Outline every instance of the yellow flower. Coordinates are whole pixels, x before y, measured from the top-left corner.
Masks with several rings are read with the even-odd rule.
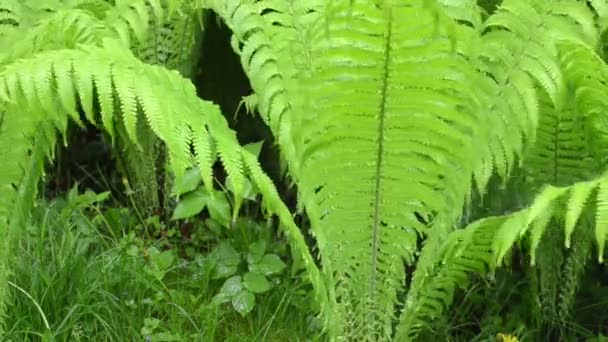
[[[519,342],[519,339],[513,335],[507,334],[498,333],[496,336],[497,342]]]

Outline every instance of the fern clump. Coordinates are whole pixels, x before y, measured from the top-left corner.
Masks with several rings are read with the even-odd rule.
[[[164,205],[172,182],[180,183],[186,171],[195,167],[210,194],[214,183],[213,167],[218,159],[229,177],[234,195],[233,221],[242,204],[249,180],[260,190],[264,207],[278,216],[283,230],[311,281],[320,316],[330,339],[372,341],[414,339],[448,309],[458,288],[467,288],[470,275],[493,273],[516,243],[524,243],[534,269],[538,307],[552,327],[568,319],[592,243],[598,245],[598,260],[602,263],[608,231],[608,181],[606,177],[606,86],[608,70],[602,57],[607,13],[604,1],[546,0],[504,0],[499,4],[471,1],[411,0],[218,1],[143,0],[139,1],[79,1],[55,6],[0,5],[0,40],[15,47],[0,54],[0,146],[15,146],[0,152],[8,162],[0,168],[0,233],[7,235],[0,257],[0,302],[7,274],[11,242],[26,222],[46,160],[52,158],[56,139],[67,134],[69,121],[91,123],[104,130],[120,154],[125,174],[138,189],[138,204],[149,209]],[[217,105],[199,98],[189,78],[197,64],[197,43],[206,36],[195,21],[212,9],[231,31],[231,47],[238,56],[254,92],[244,99],[249,109],[255,107],[277,142],[286,173],[298,191],[298,211],[310,218],[310,227],[297,227],[289,209],[253,154],[242,148]],[[522,199],[517,207],[498,212],[475,205],[497,199],[490,186],[499,184]],[[310,228],[320,260],[314,260],[300,228]],[[462,227],[464,210],[479,219]]]

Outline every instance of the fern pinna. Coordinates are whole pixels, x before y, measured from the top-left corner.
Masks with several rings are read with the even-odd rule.
[[[601,59],[608,7],[603,1],[549,0],[505,0],[496,8],[483,9],[473,0],[316,0],[312,1],[230,0],[144,0],[130,2],[76,1],[42,17],[40,24],[28,26],[32,19],[20,21],[22,6],[4,7],[0,38],[16,48],[0,55],[0,141],[6,162],[0,169],[0,228],[6,237],[0,256],[0,283],[6,283],[11,242],[26,222],[46,158],[51,158],[57,132],[65,136],[69,119],[81,123],[81,110],[88,121],[101,127],[132,155],[150,153],[156,136],[167,150],[168,175],[178,182],[186,170],[196,165],[207,188],[213,185],[212,165],[218,156],[235,186],[235,215],[242,199],[244,179],[250,178],[264,194],[265,207],[278,216],[292,247],[304,262],[325,327],[330,339],[363,341],[412,340],[451,304],[456,288],[466,286],[470,274],[492,272],[516,242],[527,241],[532,262],[539,261],[539,279],[565,279],[566,289],[541,288],[541,293],[552,293],[541,309],[551,308],[557,317],[567,317],[593,236],[602,261],[608,221],[605,168],[606,63]],[[198,98],[193,85],[176,72],[143,61],[183,70],[157,53],[166,52],[146,44],[167,38],[159,23],[193,17],[201,10],[214,10],[232,31],[232,48],[239,55],[254,92],[250,98],[274,135],[290,177],[298,190],[299,208],[307,213],[321,258],[317,266],[293,217],[253,155],[242,149],[216,106]],[[463,210],[471,206],[472,196],[491,197],[485,188],[495,174],[506,184],[514,168],[525,169],[524,192],[527,207],[506,215],[497,214],[460,227]],[[64,27],[64,40],[50,37],[48,27]],[[416,265],[411,280],[406,283],[405,265]],[[547,252],[566,256],[563,263],[549,264],[557,259]],[[573,250],[563,255],[561,243]],[[0,301],[5,297],[5,286],[0,286]],[[16,39],[19,29],[28,39]]]

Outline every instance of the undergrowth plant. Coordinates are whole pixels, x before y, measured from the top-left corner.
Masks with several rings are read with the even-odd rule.
[[[145,239],[136,235],[144,223],[122,208],[113,207],[108,193],[95,194],[89,190],[81,194],[75,186],[65,195],[51,200],[41,199],[37,201],[30,222],[15,245],[20,261],[13,265],[9,293],[10,314],[5,321],[4,341],[94,341],[150,340],[154,341],[245,340],[283,340],[288,336],[306,336],[306,312],[293,310],[293,288],[301,286],[299,280],[283,278],[281,284],[274,285],[272,294],[262,294],[255,310],[245,318],[231,310],[212,304],[214,293],[220,290],[222,283],[213,279],[215,256],[199,254],[195,257],[183,257],[182,252],[187,243],[166,239]]]
[[[190,171],[196,169],[209,203],[214,203],[216,156],[229,178],[233,194],[229,224],[234,224],[250,184],[255,187],[268,214],[276,215],[281,229],[310,280],[318,314],[330,339],[358,341],[413,340],[450,306],[457,288],[466,288],[471,274],[491,275],[517,243],[532,262],[528,274],[542,334],[560,336],[559,328],[568,318],[593,244],[597,245],[595,256],[602,263],[608,228],[608,179],[606,175],[606,103],[608,70],[604,59],[608,9],[605,0],[506,0],[481,7],[473,0],[310,0],[203,0],[57,1],[55,9],[32,0],[23,4],[0,2],[3,17],[0,38],[15,48],[0,55],[0,154],[5,163],[0,167],[0,230],[4,237],[0,251],[0,300],[6,298],[6,282],[15,239],[27,223],[45,161],[53,158],[53,147],[68,131],[68,122],[89,122],[104,130],[117,150],[129,156],[125,171],[140,168],[133,181],[151,189],[152,207],[159,205],[159,197],[178,196],[177,206],[188,198],[168,185],[182,183]],[[231,46],[240,59],[253,91],[244,101],[259,114],[273,134],[286,173],[298,192],[297,211],[309,219],[311,227],[298,227],[273,182],[258,164],[256,154],[242,147],[217,106],[198,97],[187,73],[163,59],[149,58],[150,37],[159,39],[169,18],[205,18],[201,11],[214,11],[232,31]],[[518,196],[489,209],[483,203],[496,201],[496,186]],[[190,61],[191,40],[185,38],[174,53]],[[310,228],[315,246],[308,246],[303,229]]]

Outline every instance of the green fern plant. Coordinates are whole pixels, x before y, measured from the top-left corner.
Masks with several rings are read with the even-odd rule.
[[[293,2],[207,2],[230,26],[238,42],[232,42],[252,82],[260,112],[277,137],[315,234],[329,288],[334,288],[326,314],[330,335],[355,340],[384,340],[391,336],[398,289],[404,279],[403,264],[415,258],[417,234],[426,236],[397,330],[397,340],[411,339],[450,303],[450,292],[471,272],[480,272],[493,265],[484,253],[467,256],[463,265],[438,266],[438,256],[468,201],[473,184],[482,193],[493,171],[505,179],[517,163],[534,172],[533,156],[545,157],[546,139],[561,142],[554,132],[543,131],[551,119],[541,103],[562,113],[572,88],[582,78],[564,79],[568,66],[561,64],[562,48],[567,44],[597,52],[599,39],[596,17],[602,4],[592,3],[596,14],[579,1],[506,1],[481,24],[479,8],[471,1],[446,2],[420,1],[348,1],[306,5]],[[578,120],[574,133],[591,139],[599,133]],[[602,164],[590,169],[582,165],[570,171],[582,178],[603,169]],[[572,152],[566,158],[580,158],[586,146],[570,146],[566,140],[563,145]],[[541,185],[552,181],[537,175]],[[436,291],[427,291],[437,281]],[[483,246],[496,239],[488,238]]]
[[[277,215],[291,246],[303,260],[329,339],[365,341],[412,340],[450,305],[456,288],[467,286],[468,275],[492,273],[515,243],[526,242],[533,265],[537,265],[542,294],[551,294],[539,309],[552,311],[559,319],[567,318],[591,242],[595,239],[602,262],[608,226],[605,173],[607,66],[601,58],[602,34],[606,29],[606,7],[604,1],[548,0],[504,0],[496,10],[482,11],[475,1],[393,0],[282,1],[260,0],[204,0],[191,2],[144,0],[136,2],[116,1],[114,5],[74,1],[71,8],[53,13],[38,25],[28,25],[17,9],[3,12],[14,17],[0,37],[17,48],[0,56],[0,145],[6,164],[0,168],[0,230],[4,236],[0,267],[0,284],[6,283],[11,242],[26,222],[46,158],[51,158],[57,132],[65,136],[68,120],[81,122],[80,109],[88,121],[102,127],[132,157],[142,152],[149,170],[157,157],[155,138],[166,148],[168,176],[178,184],[187,169],[196,166],[208,191],[213,185],[212,162],[217,154],[231,180],[235,196],[234,215],[239,211],[247,177],[257,186],[269,211]],[[197,97],[193,85],[174,70],[182,67],[159,57],[150,42],[163,37],[157,24],[166,18],[191,19],[202,9],[215,11],[232,31],[232,49],[239,55],[254,92],[246,101],[253,103],[275,137],[289,175],[298,190],[299,210],[308,215],[321,260],[315,262],[289,210],[253,155],[241,147],[216,106]],[[471,209],[473,196],[492,197],[485,189],[495,174],[506,184],[515,168],[524,169],[523,196],[530,205],[513,213],[484,218],[461,228],[463,212]],[[50,38],[48,27],[65,27],[63,39]],[[9,31],[22,29],[29,34],[18,43]],[[596,218],[588,224],[579,217],[588,211]],[[139,181],[167,188],[144,175]],[[565,279],[565,288],[557,289],[554,279]],[[410,279],[404,266],[416,266]],[[562,253],[562,243],[572,251]]]
[[[293,232],[297,228],[273,187],[272,182],[261,170],[257,161],[238,145],[235,134],[229,128],[216,106],[197,98],[193,85],[176,73],[163,68],[144,64],[130,53],[118,34],[117,38],[102,37],[100,46],[85,43],[74,49],[48,49],[25,59],[20,59],[3,67],[0,88],[3,117],[0,138],[4,146],[16,146],[3,155],[9,162],[1,172],[2,204],[0,211],[0,227],[8,238],[2,241],[6,246],[0,277],[4,283],[10,270],[6,268],[10,255],[10,242],[27,221],[28,211],[36,194],[36,184],[41,179],[44,158],[52,158],[56,132],[66,135],[68,118],[80,124],[81,118],[78,112],[82,110],[87,120],[104,128],[113,139],[117,136],[118,127],[122,127],[130,143],[141,150],[139,127],[143,126],[160,138],[166,146],[170,164],[170,173],[178,183],[186,170],[195,165],[199,168],[205,186],[209,189],[213,186],[211,164],[217,154],[231,177],[236,201],[234,218],[243,196],[244,179],[248,175],[266,197],[268,207],[278,213],[295,246],[300,245],[305,252],[304,240]],[[172,97],[170,101],[160,100],[168,95]],[[308,265],[315,266],[310,259]],[[310,274],[316,274],[312,268]]]

